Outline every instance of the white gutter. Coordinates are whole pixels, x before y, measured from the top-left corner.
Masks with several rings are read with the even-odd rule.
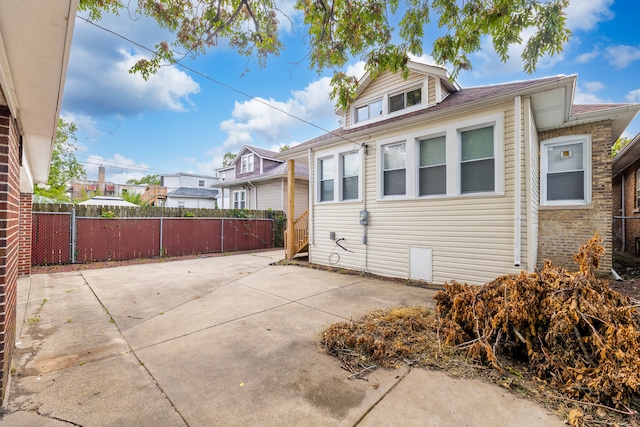
[[[515,152],[514,156],[515,164],[515,177],[514,210],[514,265],[518,268],[521,264],[521,202],[521,186],[522,182],[521,171],[522,164],[521,166],[522,119],[521,96],[516,96],[514,101],[515,105]]]
[[[257,210],[258,210],[257,203],[257,190],[254,184],[253,185],[249,179],[247,182],[249,186],[253,188],[253,192],[254,198],[253,196],[254,204],[254,209]]]

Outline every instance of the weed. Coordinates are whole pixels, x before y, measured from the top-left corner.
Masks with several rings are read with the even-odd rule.
[[[86,363],[86,361],[82,361],[78,364],[81,366],[85,365]]]
[[[48,301],[48,299],[46,298],[44,298],[40,306],[41,307],[43,307]]]
[[[31,317],[25,321],[25,324],[28,326],[33,325],[41,321],[40,320],[38,317]]]
[[[70,318],[68,319],[67,319],[66,323],[71,323],[72,321],[72,319]]]

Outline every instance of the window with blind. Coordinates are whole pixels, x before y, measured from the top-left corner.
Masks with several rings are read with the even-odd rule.
[[[383,145],[383,196],[393,196],[406,195],[406,143]]]
[[[419,196],[443,195],[446,194],[446,136],[440,136],[419,141],[420,158],[419,167]]]
[[[493,192],[495,188],[495,168],[494,145],[494,130],[493,126],[483,128],[465,131],[460,132],[461,148],[461,172],[460,190],[462,194],[482,192]]]
[[[320,163],[320,191],[319,198],[321,202],[330,201],[334,201],[334,160],[332,156],[331,158],[321,159],[319,163]]]
[[[359,193],[359,158],[358,153],[349,153],[341,156],[342,164],[342,200],[353,200],[358,199]]]
[[[590,202],[590,146],[588,136],[559,137],[542,143],[541,153],[542,157],[541,184],[541,203],[545,205],[559,205],[586,204]]]

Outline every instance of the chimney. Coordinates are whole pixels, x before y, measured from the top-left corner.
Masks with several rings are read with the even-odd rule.
[[[105,191],[105,169],[103,166],[99,166],[98,177],[98,188],[104,195]]]

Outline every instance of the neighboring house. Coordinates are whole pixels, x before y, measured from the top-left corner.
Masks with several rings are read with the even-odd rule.
[[[170,207],[193,208],[205,208],[212,209],[217,208],[217,196],[219,192],[218,178],[212,176],[184,173],[176,173],[178,174],[166,175],[161,176],[161,186],[166,188],[166,199],[163,206]]]
[[[612,170],[613,178],[612,182],[613,206],[613,250],[629,253],[640,257],[640,133],[631,142],[621,149],[619,153],[612,159]]]
[[[47,183],[58,117],[61,105],[78,0],[61,0],[49,1],[23,0],[19,1],[0,1],[0,153],[0,168],[0,205],[0,291],[1,299],[0,346],[0,402],[4,407],[16,338],[16,308],[17,276],[30,275],[31,261],[32,201],[35,185]]]
[[[99,196],[95,196],[78,204],[80,205],[103,206],[113,206],[136,207],[140,207],[133,203],[124,200],[120,197]]]
[[[236,178],[226,178],[217,185],[229,193],[230,203],[221,208],[266,210],[270,209],[286,211],[288,200],[287,182],[288,170],[287,163],[275,157],[276,153],[265,149],[246,145],[241,148],[233,162],[229,167],[218,169],[218,173],[230,174]],[[295,217],[300,216],[308,207],[309,188],[308,183],[309,178],[307,165],[299,164],[295,168]]]
[[[610,148],[639,110],[640,105],[573,105],[577,76],[560,76],[465,89],[452,82],[444,68],[411,62],[408,79],[385,71],[376,78],[362,77],[355,101],[341,114],[343,127],[280,153],[277,157],[309,165],[313,202],[310,206],[308,239],[310,261],[386,276],[417,279],[437,283],[453,280],[481,284],[504,274],[541,268],[544,258],[574,269],[573,255],[597,231],[604,241],[605,253],[599,273],[610,273],[612,244],[611,162]]]
[[[216,176],[220,181],[231,180],[235,178],[235,165],[231,165],[220,168],[216,170]],[[230,205],[231,195],[230,190],[221,187],[221,193],[219,197],[219,206],[229,207]]]
[[[77,200],[89,197],[90,198],[96,195],[111,196],[116,196],[116,184],[112,182],[105,182],[105,168],[100,165],[98,173],[98,180],[75,179],[71,182],[70,195],[72,200]]]

